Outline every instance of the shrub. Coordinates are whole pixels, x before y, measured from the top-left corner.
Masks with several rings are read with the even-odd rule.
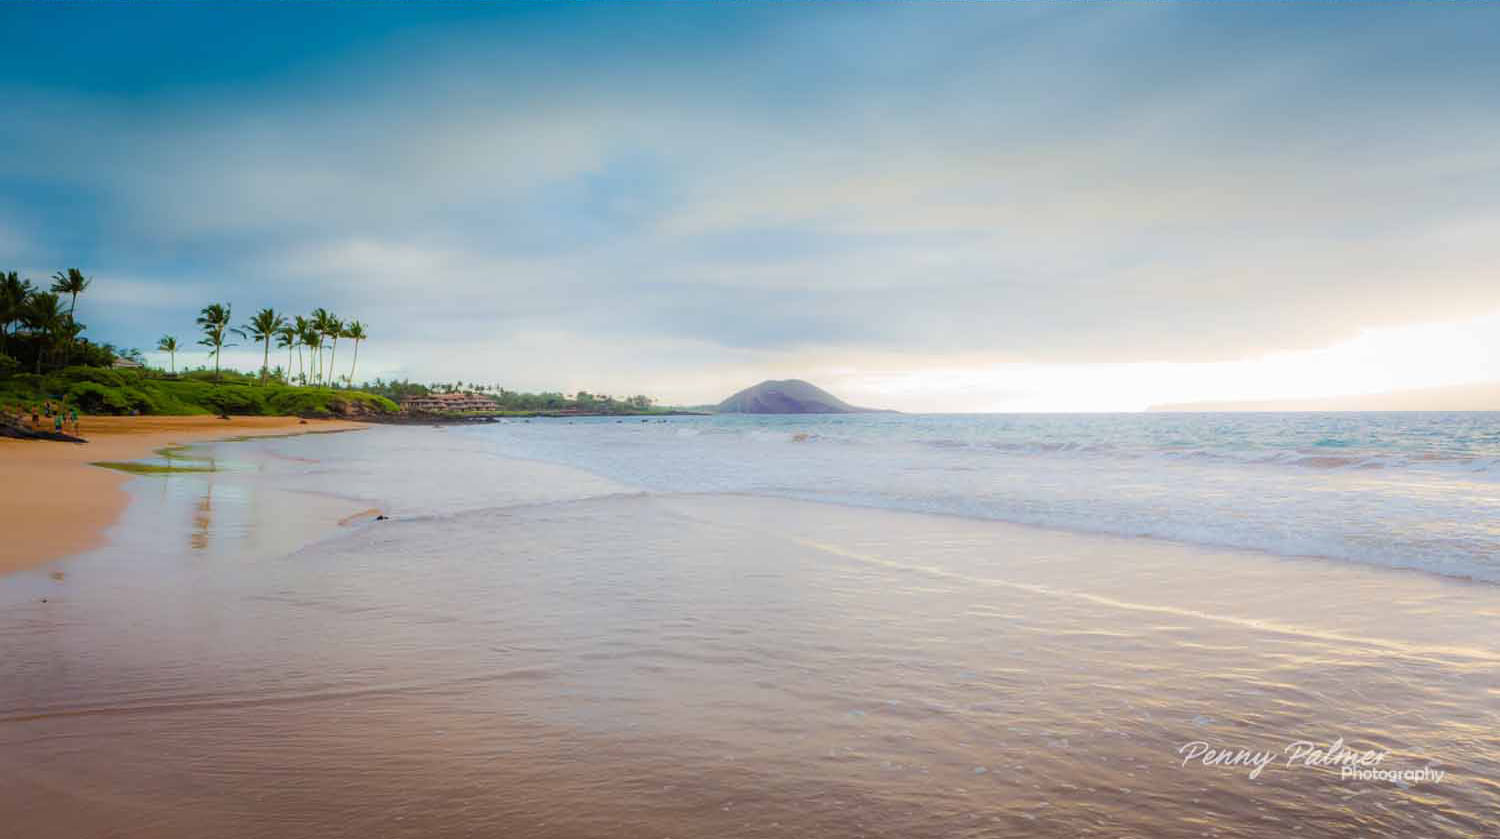
[[[130,401],[120,389],[107,387],[94,382],[84,381],[72,385],[67,392],[67,399],[87,413],[125,414],[130,412],[132,405]]]
[[[71,366],[51,375],[61,382],[91,382],[110,387],[123,387],[134,383],[138,380],[138,376],[127,377],[126,372],[102,367]]]
[[[397,406],[388,399],[359,391],[294,387],[278,384],[250,385],[250,377],[235,375],[216,385],[197,376],[181,379],[160,378],[138,370],[85,367],[72,367],[44,375],[17,373],[0,379],[0,404],[26,406],[48,399],[65,399],[90,413],[130,413],[181,415],[212,413],[247,415],[279,414],[321,417],[347,413],[352,408],[370,412],[396,412]]]
[[[199,403],[221,414],[257,415],[266,413],[264,395],[252,388],[240,385],[223,385],[211,388],[201,398]]]

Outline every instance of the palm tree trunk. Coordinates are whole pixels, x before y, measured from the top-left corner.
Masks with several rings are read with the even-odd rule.
[[[330,354],[328,377],[331,383],[336,386],[335,368],[336,358],[336,344],[337,338],[335,338],[332,343]]]
[[[264,385],[266,381],[268,373],[269,339],[269,335],[264,339],[263,358],[263,365],[261,371],[261,384]]]
[[[352,381],[357,363],[357,359],[360,340],[356,338],[354,345],[354,353],[351,365],[351,370],[348,383],[352,388]]]
[[[172,375],[175,377],[175,350],[169,354]]]

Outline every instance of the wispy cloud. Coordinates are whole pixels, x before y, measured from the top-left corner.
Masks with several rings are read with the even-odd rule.
[[[1500,21],[1500,13],[1474,5],[1444,10],[1167,7],[797,7],[622,10],[588,6],[538,11],[362,10],[320,57],[311,38],[268,33],[262,63],[167,41],[149,60],[124,54],[129,38],[103,39],[81,66],[54,70],[19,62],[0,79],[9,106],[0,137],[13,152],[0,158],[0,255],[92,269],[111,319],[95,326],[123,344],[189,324],[199,296],[232,299],[237,308],[330,306],[372,323],[369,369],[564,386],[576,370],[707,399],[742,375],[879,367],[891,355],[926,359],[930,366],[1230,361],[1345,342],[1368,328],[1457,319],[1500,308],[1493,272],[1500,230],[1500,118],[1482,104],[1499,61],[1476,32]],[[44,22],[10,8],[4,42],[22,58]],[[73,11],[70,24],[83,30],[140,26],[118,11]],[[234,10],[240,26],[263,27],[304,10]],[[161,11],[188,34],[209,19],[200,12]],[[177,76],[168,61],[175,49],[199,74]],[[434,340],[468,352],[428,352]]]

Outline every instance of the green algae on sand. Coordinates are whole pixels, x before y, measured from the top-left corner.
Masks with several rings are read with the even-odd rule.
[[[97,461],[90,464],[92,465],[140,475],[152,475],[182,473],[202,473],[220,471],[215,465],[192,466],[169,464],[155,464],[136,462]]]

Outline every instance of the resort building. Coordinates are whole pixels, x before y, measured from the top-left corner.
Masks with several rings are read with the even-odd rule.
[[[403,411],[420,413],[425,412],[495,411],[497,406],[493,400],[475,393],[430,393],[426,395],[407,397],[401,401],[400,406]]]

